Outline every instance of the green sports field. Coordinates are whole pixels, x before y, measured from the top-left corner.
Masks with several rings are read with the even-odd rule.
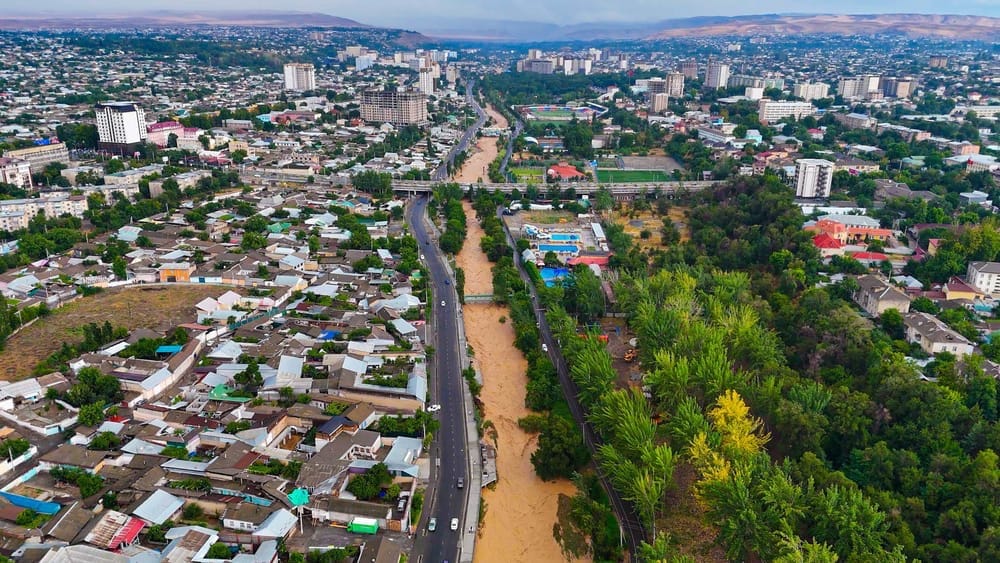
[[[664,182],[669,181],[673,178],[663,170],[618,170],[598,169],[597,174],[598,182],[603,183],[630,183],[653,182]]]
[[[526,183],[527,182],[539,183],[544,182],[544,169],[540,168],[515,167],[510,169],[518,182]]]

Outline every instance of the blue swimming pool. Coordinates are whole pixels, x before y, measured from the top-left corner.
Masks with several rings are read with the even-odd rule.
[[[558,283],[561,283],[562,280],[569,275],[569,269],[565,268],[544,267],[539,271],[543,281],[548,288],[554,286]]]
[[[540,271],[540,274],[543,280],[548,281],[565,277],[569,274],[569,270],[566,268],[543,267]]]
[[[572,234],[556,233],[550,235],[550,240],[564,242],[571,241],[575,242],[581,240],[578,234]]]
[[[575,253],[579,250],[576,245],[568,244],[539,244],[538,249],[543,252],[570,253]]]

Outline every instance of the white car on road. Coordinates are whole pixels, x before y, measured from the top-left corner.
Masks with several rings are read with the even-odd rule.
[[[441,302],[441,306],[444,307],[446,307],[446,301],[442,300]]]
[[[548,348],[547,344],[543,343],[542,342],[541,349],[544,350],[542,351],[546,353],[548,352]]]
[[[427,412],[431,412],[431,413],[439,411],[441,409],[441,405],[439,404],[433,404],[429,406],[428,406],[426,410]]]
[[[450,524],[450,528],[453,532],[457,530],[459,525],[459,521],[458,518],[452,518]]]

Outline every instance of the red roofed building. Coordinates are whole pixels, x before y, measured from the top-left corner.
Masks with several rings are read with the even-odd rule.
[[[85,541],[92,545],[103,549],[116,550],[134,543],[145,526],[145,522],[139,518],[135,518],[114,510],[107,510],[101,516],[99,521],[87,535]]]
[[[548,177],[556,179],[569,181],[576,180],[585,179],[586,175],[567,163],[563,162],[552,166],[547,170]]]
[[[169,141],[169,136],[172,134],[177,136],[178,138],[182,136],[185,128],[182,124],[173,121],[148,124],[147,129],[148,134],[147,138],[148,142],[162,148],[167,146]]]
[[[588,265],[595,264],[602,267],[606,267],[609,262],[610,256],[579,256],[572,258],[567,261],[567,264],[571,266],[582,264]]]
[[[871,240],[887,241],[893,237],[893,231],[889,229],[878,228],[856,225],[849,225],[836,221],[828,219],[820,219],[812,225],[807,226],[804,230],[819,233],[824,233],[843,244],[847,244]]]
[[[843,244],[826,233],[820,233],[812,238],[813,243],[819,250],[822,257],[826,258],[834,256],[843,256],[844,253]]]
[[[889,260],[889,256],[885,254],[876,252],[856,252],[850,255],[863,264],[870,266],[875,266],[880,264],[881,262]]]

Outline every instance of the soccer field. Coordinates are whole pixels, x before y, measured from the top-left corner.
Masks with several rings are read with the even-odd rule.
[[[671,180],[671,176],[661,170],[614,170],[598,169],[597,174],[598,182],[603,183],[630,183],[653,182],[665,182]]]
[[[520,168],[511,168],[510,170],[513,174],[518,182],[522,182],[527,183],[527,182],[540,183],[544,181],[544,170],[541,168],[532,168],[522,167]]]

